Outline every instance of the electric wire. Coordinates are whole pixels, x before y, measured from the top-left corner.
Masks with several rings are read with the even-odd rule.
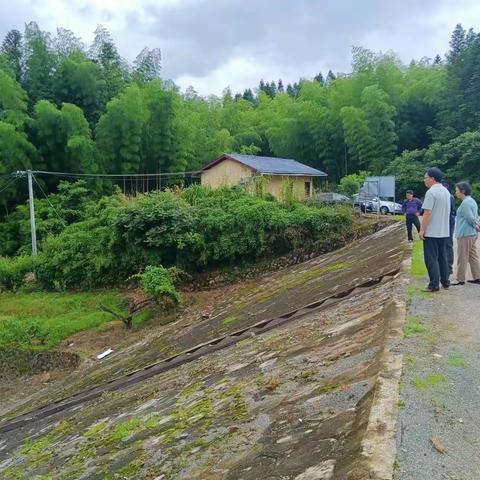
[[[35,175],[32,175],[32,177],[35,182],[41,191],[43,195],[59,219],[63,224],[64,226],[66,225],[66,221],[62,218],[56,209],[51,202],[47,195],[44,191],[40,184],[36,178]]]

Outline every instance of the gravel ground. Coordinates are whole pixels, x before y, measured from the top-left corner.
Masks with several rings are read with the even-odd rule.
[[[409,330],[402,346],[404,357],[404,367],[401,390],[400,412],[398,422],[397,456],[395,480],[480,480],[480,286],[468,284],[462,287],[452,287],[437,294],[423,294],[419,292],[426,284],[426,278],[415,277],[412,281],[409,293],[411,303],[406,325]]]

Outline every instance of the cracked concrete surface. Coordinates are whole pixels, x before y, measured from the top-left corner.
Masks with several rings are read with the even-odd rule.
[[[115,479],[120,478],[165,479],[283,479],[287,480],[330,479],[338,480],[387,479],[393,464],[393,454],[386,455],[381,446],[392,446],[399,367],[396,347],[401,320],[405,281],[402,275],[392,280],[358,292],[326,310],[309,314],[281,327],[147,380],[126,390],[111,392],[72,411],[59,413],[26,428],[6,433],[0,440],[0,477],[7,480],[28,478],[51,479]],[[400,227],[394,226],[339,251],[274,274],[270,284],[261,279],[245,293],[243,303],[227,302],[218,309],[225,316],[234,309],[243,322],[258,321],[266,306],[285,309],[301,305],[336,290],[340,285],[401,266],[405,246],[399,241]],[[159,337],[145,340],[103,363],[99,371],[88,365],[80,368],[63,381],[47,387],[13,409],[3,408],[0,421],[95,382],[162,354],[157,348],[160,337],[180,346],[216,335],[225,325],[220,321],[204,325],[168,325]]]

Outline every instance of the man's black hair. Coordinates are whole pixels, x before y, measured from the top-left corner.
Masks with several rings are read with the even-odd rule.
[[[460,192],[467,196],[471,195],[472,191],[472,187],[471,186],[468,182],[464,181],[463,181],[456,183],[456,186]]]
[[[436,182],[440,183],[441,182],[443,178],[443,174],[441,170],[439,168],[435,167],[428,169],[427,172],[426,172],[429,177],[434,178]]]
[[[413,196],[414,192],[412,190],[408,190],[407,189],[406,194],[412,194]]]

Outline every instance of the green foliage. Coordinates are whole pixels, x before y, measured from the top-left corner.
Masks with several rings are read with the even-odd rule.
[[[412,256],[411,275],[419,277],[423,277],[427,274],[427,270],[424,262],[423,247],[423,241],[419,240],[414,241]]]
[[[15,290],[24,285],[26,275],[34,271],[34,263],[31,256],[19,256],[14,258],[4,257],[0,257],[0,292],[8,290]]]
[[[450,355],[448,359],[448,365],[458,368],[466,368],[468,364],[467,363],[465,359],[460,352],[457,351],[453,351]]]
[[[80,331],[99,327],[106,322],[111,321],[111,315],[98,309],[98,305],[103,304],[117,311],[125,312],[124,301],[118,291],[105,291],[85,293],[64,293],[32,292],[24,293],[19,291],[15,293],[0,293],[0,299],[2,310],[0,316],[0,349],[18,348],[23,349],[47,349],[57,346],[63,339]]]
[[[35,265],[40,286],[61,290],[119,284],[148,265],[162,265],[166,268],[175,267],[188,271],[195,271],[244,262],[250,263],[261,257],[281,255],[293,250],[309,248],[317,244],[324,248],[331,248],[351,233],[352,214],[349,209],[310,206],[296,202],[286,205],[270,200],[251,196],[241,188],[212,190],[197,186],[176,193],[169,191],[146,194],[129,201],[118,195],[91,202],[82,200],[80,185],[77,197],[70,191],[70,203],[77,203],[80,214],[77,220],[65,225],[49,224],[48,214],[43,225],[42,248]],[[57,199],[60,211],[69,212],[67,198]],[[182,271],[169,271],[176,283],[183,275]],[[27,229],[25,210],[22,226]]]
[[[174,286],[174,282],[168,270],[162,267],[152,266],[148,265],[143,273],[139,274],[140,282],[142,290],[149,296],[153,297],[157,301],[168,299],[175,305],[181,304],[181,298]]]
[[[428,390],[433,388],[437,388],[443,385],[446,380],[444,375],[439,373],[430,373],[423,378],[421,377],[415,377],[412,381],[413,386],[420,390]]]
[[[97,199],[97,195],[87,188],[88,184],[82,180],[75,183],[60,182],[57,194],[50,195],[48,199],[35,198],[35,204],[37,239],[40,246],[48,235],[60,233],[67,225],[85,219],[86,211],[88,203]],[[30,219],[28,205],[18,205],[16,210],[5,217],[4,221],[0,223],[0,255],[15,255],[23,252],[30,253]]]
[[[407,338],[412,337],[413,335],[425,333],[427,329],[423,323],[423,317],[416,315],[418,316],[408,316],[406,319],[406,324],[404,328],[404,336]]]
[[[293,158],[326,172],[335,184],[344,175],[365,170],[397,174],[400,193],[409,187],[424,193],[417,173],[426,164],[437,164],[446,170],[451,182],[464,178],[479,183],[476,166],[480,111],[480,37],[472,30],[467,33],[460,24],[455,28],[446,61],[422,59],[405,66],[394,53],[375,53],[359,46],[352,49],[352,74],[343,76],[317,74],[312,81],[304,79],[284,87],[283,82],[261,81],[256,95],[251,89],[236,95],[227,88],[221,97],[202,98],[191,88],[182,93],[171,83],[160,79],[161,55],[158,49],[143,48],[131,66],[123,60],[109,32],[102,25],[96,29],[93,43],[88,51],[72,31],[60,28],[54,37],[33,22],[27,24],[23,35],[14,29],[8,32],[2,44],[0,59],[0,173],[26,168],[92,173],[143,173],[192,171],[226,151]],[[25,199],[25,189],[11,188],[1,194],[0,201],[6,211]],[[44,186],[49,193],[56,192],[57,180],[48,180]],[[103,182],[90,188],[106,188]]]
[[[96,204],[89,204],[85,215],[86,219],[69,225],[57,235],[51,235],[44,240],[42,250],[38,256],[37,265],[38,280],[41,286],[61,290],[73,288],[89,288],[117,283],[119,279],[125,279],[132,273],[130,269],[134,261],[128,257],[128,252],[122,251],[121,243],[115,227],[115,222],[121,203],[121,198],[117,196],[104,198]]]
[[[423,177],[427,168],[429,168],[425,161],[425,150],[415,150],[413,151],[404,151],[399,157],[398,155],[382,173],[386,175],[394,175],[396,178],[396,182],[397,198],[404,198],[406,190],[413,190],[416,196],[420,196],[424,193],[426,189],[423,182]]]
[[[338,188],[338,191],[350,197],[355,194],[358,193],[360,188],[363,184],[367,176],[371,175],[371,173],[366,171],[361,171],[358,173],[350,174],[345,176],[341,178]]]

